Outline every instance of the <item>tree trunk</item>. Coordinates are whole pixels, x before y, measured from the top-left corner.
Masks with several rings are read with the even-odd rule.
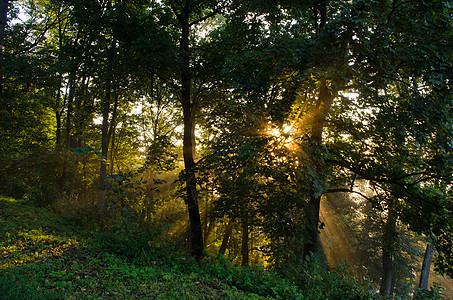
[[[61,130],[62,126],[61,121],[61,106],[60,108],[61,100],[60,102],[61,94],[61,86],[62,82],[61,75],[59,78],[55,102],[55,109],[56,129],[56,149],[61,150]]]
[[[115,152],[114,150],[115,148],[115,143],[116,127],[116,123],[115,121],[112,127],[111,126],[112,130],[111,138],[110,155],[110,169],[109,173],[112,174],[114,173]]]
[[[61,107],[61,89],[63,80],[61,72],[58,72],[58,84],[56,94],[55,107],[56,129],[56,148],[60,150],[62,149],[62,127],[61,118],[63,114],[63,110]],[[61,16],[61,8],[60,6],[58,16],[58,38],[59,48],[58,61],[60,65],[62,65],[63,57],[64,56],[63,49],[63,28]]]
[[[73,199],[74,193],[76,189],[76,184],[78,180],[79,160],[80,162],[79,156],[75,156],[73,161],[71,158],[68,162],[69,170],[69,178],[68,176],[69,187],[68,191],[67,196],[69,203]]]
[[[105,95],[101,105],[103,118],[102,119],[102,129],[101,148],[101,152],[102,156],[100,166],[100,175],[98,195],[98,203],[101,204],[105,202],[106,189],[105,185],[105,181],[107,177],[107,171],[108,161],[107,163],[110,138],[113,130],[112,129],[115,121],[117,105],[118,100],[116,96],[115,99],[114,108],[112,114],[112,120],[109,121],[111,101],[111,93],[112,75],[114,54],[116,49],[116,42],[113,38],[109,52],[107,60],[106,73],[107,78],[105,88]]]
[[[199,261],[203,253],[203,244],[202,227],[197,197],[195,167],[195,163],[194,159],[195,153],[195,115],[194,104],[191,100],[191,77],[190,62],[189,39],[190,26],[189,21],[189,17],[191,9],[191,0],[186,0],[183,11],[177,15],[182,31],[180,43],[181,75],[181,102],[183,109],[184,135],[183,138],[183,154],[185,167],[186,183],[186,203],[188,207],[189,220],[190,224],[190,246],[192,255]]]
[[[72,139],[71,135],[72,119],[73,104],[75,93],[75,70],[73,69],[70,74],[69,77],[69,92],[67,105],[66,118],[66,130],[65,143],[65,147],[68,151],[73,145]]]
[[[249,228],[246,220],[243,220],[242,223],[242,243],[241,248],[242,260],[242,264],[240,264],[244,267],[249,265]]]
[[[323,143],[322,135],[324,128],[326,118],[330,110],[337,93],[339,89],[332,90],[327,86],[326,79],[322,79],[320,84],[316,108],[313,115],[313,120],[311,136],[312,140],[320,147]],[[310,228],[307,228],[308,232],[309,240],[304,246],[304,258],[317,251],[318,237],[319,212],[321,195],[317,196],[313,194],[310,198],[308,212],[309,210],[307,223]],[[314,27],[316,36],[320,36],[328,21],[328,0],[320,0],[313,3]],[[341,65],[346,63],[347,48],[353,35],[352,31],[348,30],[343,36],[337,38],[342,41],[340,54],[338,57],[338,63]],[[324,169],[324,163],[320,162],[315,159],[313,163],[316,169],[317,174],[321,176]],[[335,82],[336,86],[340,86],[344,84],[340,79]]]
[[[225,232],[223,238],[222,243],[219,249],[219,254],[224,255],[226,251],[228,244],[229,239],[231,235],[234,225],[234,223],[232,219],[230,219],[225,229]]]
[[[383,251],[383,276],[381,280],[380,291],[380,295],[383,296],[389,296],[391,291],[393,263],[393,260],[391,252],[384,248]]]
[[[419,288],[422,289],[427,290],[428,288],[428,284],[431,265],[434,253],[434,249],[429,241],[427,244],[423,262],[422,266],[420,279],[419,284]]]
[[[325,82],[323,82],[320,87],[316,106],[313,120],[311,138],[317,145],[321,146],[323,142],[322,135],[325,121],[335,97],[329,90]],[[317,251],[318,239],[318,225],[320,221],[319,216],[320,209],[321,195],[319,196],[311,195],[310,201],[306,208],[306,222],[309,239],[304,246],[304,258]],[[314,164],[318,174],[321,176],[324,168],[321,162],[314,159],[312,163]]]
[[[184,113],[184,127],[183,150],[186,178],[186,202],[188,207],[188,211],[190,224],[190,240],[191,252],[197,260],[201,259],[203,251],[203,245],[202,228],[197,196],[195,171],[195,167],[193,147],[194,127],[195,121],[193,110],[187,105],[183,105]]]
[[[390,209],[386,223],[384,227],[383,242],[383,276],[381,280],[380,291],[380,296],[390,296],[391,292],[392,283],[393,267],[393,254],[395,250],[394,243],[395,245],[396,218],[393,212]]]
[[[320,219],[319,218],[321,197],[316,197],[312,196],[311,200],[305,209],[306,219],[307,217],[306,224],[307,225],[306,229],[308,232],[309,240],[304,245],[304,259],[312,254],[317,252],[318,248],[318,227]]]
[[[76,82],[76,74],[78,66],[78,58],[76,58],[77,44],[79,37],[80,32],[78,32],[76,38],[73,43],[72,55],[71,62],[71,68],[69,74],[69,78],[68,82],[69,90],[67,105],[66,116],[66,124],[65,143],[65,147],[68,151],[73,145],[71,134],[73,104],[75,96]]]
[[[2,67],[2,63],[3,55],[2,57],[3,48],[4,32],[6,27],[7,21],[8,4],[9,0],[0,0],[0,68]]]
[[[8,0],[0,0],[0,95],[2,95],[3,91],[3,76],[2,72],[3,60],[3,50],[4,46],[3,45],[4,37],[4,33],[7,23],[8,2]]]
[[[214,224],[212,222],[207,226],[205,226],[204,234],[203,238],[204,236],[203,244],[205,248],[206,248],[208,244],[208,240],[213,228],[214,228]]]

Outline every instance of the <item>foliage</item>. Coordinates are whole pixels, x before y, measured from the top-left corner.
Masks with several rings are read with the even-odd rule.
[[[214,278],[218,278],[237,288],[237,289],[253,293],[258,295],[265,296],[277,299],[305,299],[302,293],[298,290],[296,286],[292,285],[290,281],[279,278],[278,275],[267,271],[262,266],[238,267],[233,265],[221,255],[217,258],[209,257],[203,261],[204,267],[201,272],[208,274]]]
[[[444,288],[435,283],[434,284],[430,290],[418,290],[414,299],[418,300],[427,299],[445,299],[443,292]]]
[[[306,238],[306,228],[311,226],[316,228],[318,224],[310,223],[304,216],[309,199],[308,195],[312,193],[322,194],[324,187],[320,178],[310,161],[313,156],[325,156],[322,150],[315,149],[309,140],[292,138],[290,147],[285,146],[284,137],[278,137],[272,136],[265,132],[261,133],[247,132],[223,138],[213,143],[199,168],[204,175],[201,179],[208,189],[215,191],[218,197],[215,201],[210,215],[214,218],[221,218],[225,216],[234,220],[246,220],[247,224],[262,231],[268,242],[260,246],[266,252],[270,261],[281,269],[291,273],[292,264],[297,266]],[[306,151],[293,151],[292,147]],[[285,165],[280,165],[283,160]]]
[[[77,155],[81,155],[83,154],[92,152],[99,157],[102,157],[102,155],[99,149],[88,146],[82,146],[84,147],[80,147],[72,149],[71,150]]]
[[[300,286],[307,297],[307,299],[324,299],[328,298],[335,299],[379,299],[379,296],[375,295],[371,286],[358,284],[355,278],[349,276],[346,264],[340,265],[330,271],[325,265],[325,263],[320,255],[314,255],[306,264],[300,274],[295,275],[296,280],[301,280]]]
[[[171,171],[176,168],[176,164],[177,156],[175,152],[175,146],[172,144],[167,136],[159,135],[157,139],[153,140],[151,144],[148,148],[147,159],[144,164],[145,168],[148,167],[156,171]]]

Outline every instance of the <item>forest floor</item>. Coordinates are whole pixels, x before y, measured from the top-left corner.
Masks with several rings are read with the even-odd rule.
[[[168,242],[159,230],[150,228],[142,229],[131,234],[128,219],[126,228],[120,226],[113,231],[99,230],[99,225],[88,227],[72,217],[67,217],[54,213],[47,209],[34,207],[24,202],[0,196],[0,300],[105,299],[251,299],[307,299],[311,300],[338,299],[368,299],[374,297],[368,287],[359,285],[351,278],[340,272],[333,272],[327,269],[324,262],[316,265],[315,258],[302,275],[291,280],[283,278],[261,266],[240,267],[234,265],[223,257],[213,257],[208,254],[198,263],[185,252]]]
[[[150,251],[137,251],[132,243],[83,228],[71,219],[57,215],[45,209],[33,207],[12,199],[0,197],[0,299],[10,300],[73,299],[254,299],[296,299],[299,291],[287,281],[257,268],[243,268],[235,267],[225,260],[210,258],[204,259],[200,265],[185,253],[165,246],[156,247]]]
[[[304,290],[259,267],[240,268],[223,259],[207,257],[199,265],[185,253],[171,247],[154,237],[153,246],[147,250],[138,247],[134,238],[127,240],[117,238],[118,234],[109,235],[97,230],[87,230],[72,219],[57,215],[45,209],[37,208],[16,200],[0,196],[0,299],[16,300],[51,299],[248,299],[335,299],[353,291],[352,295],[368,293],[354,285],[351,280],[340,273],[333,272],[320,268],[307,271]],[[366,273],[363,267],[366,263],[356,251],[350,234],[329,205],[322,204],[322,216],[326,225],[321,238],[327,259],[332,266],[343,263],[346,258],[350,266],[350,273],[359,277]],[[326,233],[332,236],[328,241],[325,237]]]
[[[368,276],[368,272],[367,267],[370,263],[365,254],[361,252],[351,231],[328,201],[335,201],[335,197],[329,197],[329,200],[321,202],[320,215],[321,221],[325,224],[323,229],[321,230],[320,239],[324,253],[328,262],[329,266],[333,267],[342,264],[347,263],[350,274],[360,279]],[[432,268],[430,276],[429,286],[432,286],[433,282],[440,283],[444,289],[444,295],[450,299],[453,299],[453,280],[448,277],[444,277],[435,273]]]

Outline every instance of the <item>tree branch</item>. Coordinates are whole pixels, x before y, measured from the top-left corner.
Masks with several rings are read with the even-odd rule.
[[[179,14],[174,4],[174,1],[172,0],[168,1],[170,2],[170,5],[172,10],[176,16],[178,20],[178,21],[182,21],[180,19],[182,15],[181,14],[180,12]]]
[[[219,7],[217,10],[216,8],[213,12],[190,23],[189,26],[190,27],[194,25],[204,21],[212,17],[218,13],[220,9]]]
[[[343,192],[344,193],[352,193],[357,194],[369,201],[371,202],[372,200],[371,198],[367,196],[360,192],[352,190],[353,189],[343,188],[338,188],[334,189],[328,189],[326,190],[326,194],[331,193]]]

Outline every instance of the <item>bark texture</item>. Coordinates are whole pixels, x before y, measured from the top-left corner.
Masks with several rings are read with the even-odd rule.
[[[2,65],[2,61],[3,57],[2,54],[3,50],[3,46],[4,34],[7,22],[7,18],[8,4],[9,0],[0,0],[0,69]]]
[[[181,65],[180,69],[181,73],[181,97],[180,99],[183,109],[184,134],[183,139],[183,154],[186,177],[185,181],[186,185],[186,202],[188,209],[190,228],[190,242],[191,254],[199,261],[203,254],[203,240],[201,220],[197,198],[195,166],[194,155],[195,157],[195,107],[194,102],[191,96],[191,85],[190,52],[189,45],[190,27],[189,18],[191,10],[192,0],[186,0],[183,10],[179,13],[175,11],[181,28],[180,53]]]
[[[222,241],[222,243],[219,249],[219,254],[224,255],[226,251],[231,234],[234,226],[234,222],[230,219],[225,229],[225,232]]]
[[[380,296],[390,296],[392,287],[393,265],[393,254],[395,250],[393,246],[395,243],[394,239],[395,239],[396,218],[393,211],[389,211],[388,217],[386,223],[384,227],[383,244],[383,255],[382,259],[383,267],[383,276],[381,280],[380,291]]]
[[[435,249],[432,246],[430,242],[428,242],[426,248],[423,262],[422,266],[420,279],[419,284],[419,288],[422,289],[426,290],[428,289],[428,285],[430,272],[431,265],[434,254]]]
[[[328,88],[326,84],[322,83],[319,90],[317,102],[313,118],[311,137],[314,142],[318,145],[322,145],[323,141],[322,134],[324,129],[325,121],[335,97]],[[309,239],[304,246],[304,258],[317,251],[318,239],[318,229],[320,209],[321,196],[312,195],[309,203],[306,208],[306,215],[307,219],[306,222]],[[312,161],[321,177],[323,170],[323,164],[315,159]]]
[[[107,60],[106,72],[105,93],[104,98],[102,102],[102,128],[101,147],[101,151],[102,157],[100,165],[100,177],[98,195],[98,203],[103,203],[105,200],[106,191],[105,182],[108,174],[107,171],[108,164],[107,160],[110,141],[115,122],[118,100],[115,94],[114,99],[114,105],[111,120],[110,120],[110,115],[112,92],[113,65],[114,55],[116,48],[116,42],[117,41],[113,40],[110,48]]]
[[[241,248],[242,260],[242,264],[240,264],[244,267],[249,265],[249,227],[245,219],[242,224],[242,243]]]
[[[3,78],[2,69],[1,71],[3,64],[3,51],[4,45],[3,47],[4,34],[7,23],[8,2],[8,0],[0,0],[0,95],[2,95],[3,91]],[[0,101],[2,100],[0,96]]]

